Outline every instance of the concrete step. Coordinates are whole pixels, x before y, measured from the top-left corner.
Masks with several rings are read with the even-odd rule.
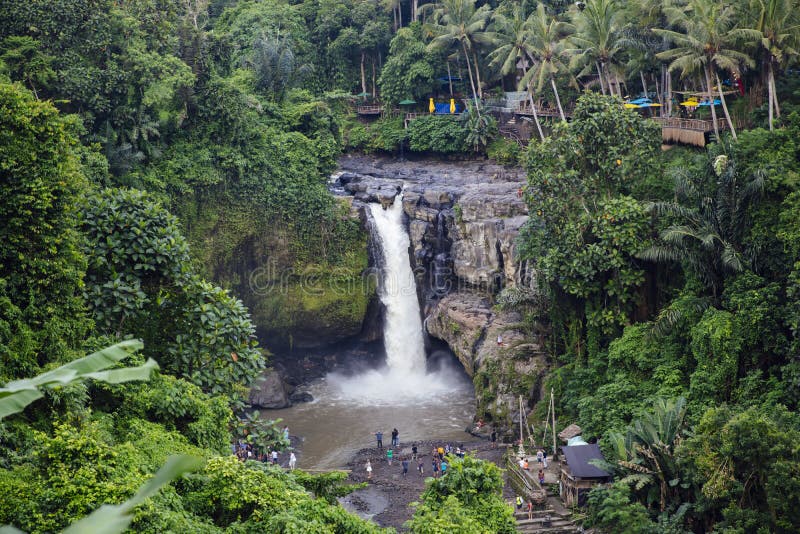
[[[517,531],[521,533],[530,534],[572,534],[581,532],[580,527],[574,526],[548,527],[539,527],[527,526],[519,527],[518,525]]]
[[[533,518],[543,518],[549,516],[553,519],[568,519],[570,514],[569,513],[563,514],[559,513],[552,509],[546,510],[533,510],[532,513]],[[520,520],[528,519],[528,513],[525,509],[521,511],[515,511],[515,519]]]
[[[517,525],[520,526],[529,526],[527,525],[545,527],[543,526],[555,527],[570,526],[574,526],[573,522],[569,520],[553,518],[549,521],[550,525],[545,525],[545,522],[543,518],[534,518],[532,519],[517,520]]]
[[[534,518],[539,517],[543,517],[549,515],[553,520],[560,519],[564,519],[569,520],[571,516],[571,513],[567,511],[561,512],[551,509],[547,510],[533,510],[532,514]],[[521,520],[528,518],[528,512],[524,510],[520,511],[515,511],[514,515],[516,519]]]

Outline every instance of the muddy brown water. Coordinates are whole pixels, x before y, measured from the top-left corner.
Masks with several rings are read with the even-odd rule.
[[[335,380],[327,378],[316,381],[307,388],[316,400],[279,410],[270,410],[261,414],[266,418],[282,418],[282,423],[289,426],[290,434],[299,438],[298,456],[298,469],[329,469],[344,468],[359,449],[375,446],[375,431],[382,430],[384,446],[390,445],[392,428],[398,428],[400,443],[406,446],[415,441],[443,440],[456,444],[473,439],[464,430],[472,425],[475,403],[472,383],[462,369],[448,369],[446,373],[448,386],[432,392],[414,391],[414,384],[404,384],[395,398],[384,395],[371,401],[369,396],[349,395],[341,390]],[[358,387],[357,382],[348,381],[348,388]]]

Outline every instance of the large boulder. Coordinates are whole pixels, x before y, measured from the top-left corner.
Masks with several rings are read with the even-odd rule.
[[[265,371],[259,379],[253,385],[249,393],[249,401],[250,405],[256,408],[276,409],[285,408],[291,405],[287,391],[287,387],[280,375],[275,369],[270,369]]]

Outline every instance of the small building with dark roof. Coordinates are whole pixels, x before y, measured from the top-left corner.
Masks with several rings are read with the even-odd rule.
[[[610,474],[589,462],[593,460],[605,460],[597,444],[586,444],[561,447],[562,455],[559,480],[560,494],[565,506],[570,507],[575,505],[585,506],[588,493],[592,488],[599,484],[608,482],[612,479]]]

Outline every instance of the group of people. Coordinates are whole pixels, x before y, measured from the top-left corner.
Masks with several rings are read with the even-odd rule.
[[[536,454],[536,458],[537,464],[542,464],[538,471],[538,479],[541,486],[545,485],[544,484],[545,478],[544,471],[547,467],[547,452],[543,449],[540,448]],[[518,461],[520,468],[526,470],[530,470],[530,466],[527,457],[522,456]]]
[[[466,451],[461,444],[455,447],[448,443],[432,448],[431,461],[432,477],[438,478],[446,474],[448,467],[447,456],[452,455],[463,459]],[[418,445],[414,443],[411,448],[411,457],[405,456],[400,458],[400,462],[402,469],[402,475],[406,476],[413,462],[416,463],[416,468],[420,476],[424,476],[424,462],[420,454]],[[395,459],[394,448],[399,447],[400,443],[399,438],[399,432],[395,427],[391,433],[391,446],[386,448],[386,457],[387,463],[390,467]],[[383,431],[376,431],[375,436],[377,448],[383,450]],[[372,478],[373,467],[370,459],[368,459],[365,465],[367,480]]]
[[[270,448],[265,451],[261,450],[252,444],[243,440],[238,440],[232,444],[232,452],[240,461],[253,460],[274,465],[280,465],[280,454],[277,448]],[[286,467],[291,470],[295,469],[297,461],[295,453],[290,450]],[[289,430],[287,425],[282,430],[284,440],[288,442],[289,438]]]

